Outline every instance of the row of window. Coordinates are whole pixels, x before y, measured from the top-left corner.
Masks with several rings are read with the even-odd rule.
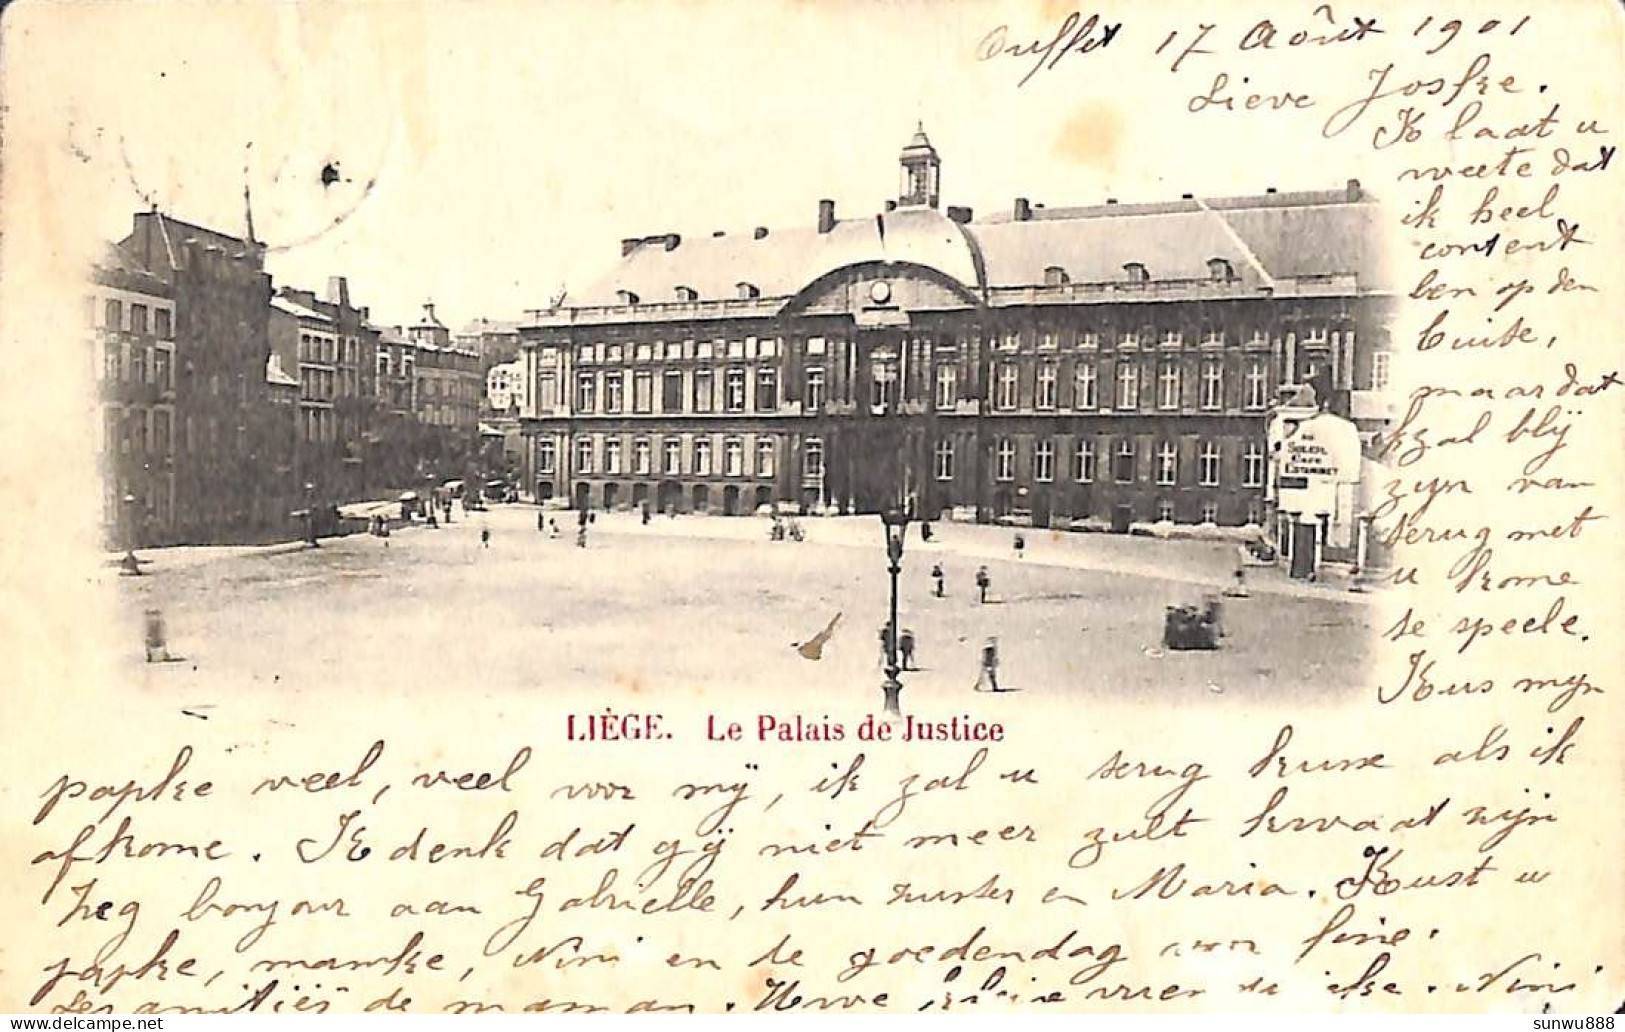
[[[150,384],[162,392],[173,391],[173,354],[169,347],[140,346],[108,339],[104,342],[102,376],[105,381]]]
[[[1130,350],[1145,347],[1184,348],[1188,335],[1182,330],[1145,327],[1104,332],[1080,330],[1044,325],[973,332],[968,339],[1001,351],[1082,349],[1091,351],[1104,345]],[[740,339],[727,339],[608,343],[575,344],[574,355],[578,363],[610,363],[676,360],[749,359],[778,357],[782,344],[781,338],[748,336]],[[1303,326],[1283,335],[1293,346],[1305,348],[1354,349],[1353,329],[1332,330],[1322,326]],[[1202,348],[1223,348],[1234,338],[1220,328],[1208,328],[1190,337]],[[1273,337],[1264,329],[1254,329],[1244,342],[1251,348],[1270,349]],[[805,339],[805,355],[825,355],[830,341],[816,335]],[[936,339],[939,350],[958,352],[960,343],[952,336]],[[556,358],[555,345],[543,345],[543,361]]]
[[[387,352],[379,351],[376,357],[376,371],[379,379],[389,379],[393,374],[393,366],[391,356]],[[400,364],[400,376],[405,379],[412,379],[415,371],[415,357],[409,354],[402,356]]]
[[[341,343],[336,336],[318,333],[301,333],[298,348],[298,359],[302,362],[315,362],[329,364],[338,364],[341,353]],[[356,365],[360,360],[361,350],[359,341],[353,337],[346,337],[342,342],[342,356],[344,365]]]
[[[128,304],[116,299],[108,299],[101,306],[102,320],[98,325],[95,321],[97,313],[97,298],[86,298],[85,317],[87,324],[109,331],[125,331],[137,334],[146,334],[149,329],[149,313],[152,320],[152,333],[159,338],[167,340],[173,338],[172,309],[165,307],[150,306],[133,302]]]
[[[173,411],[168,408],[119,407],[110,405],[103,408],[104,435],[103,444],[105,453],[126,455],[135,452],[163,456],[171,455],[173,448]]]
[[[632,443],[629,469],[623,468],[623,441],[617,437],[606,438],[599,450],[591,437],[581,437],[576,441],[575,474],[589,475],[599,472],[598,459],[601,451],[603,474],[613,476],[628,472],[634,475],[653,475],[653,442],[650,438],[638,437]],[[725,476],[771,478],[776,474],[776,445],[770,437],[756,440],[752,465],[747,474],[744,441],[738,437],[725,437],[722,443],[720,472]],[[693,439],[686,471],[684,465],[681,438],[669,437],[660,440],[660,471],[662,475],[679,476],[686,472],[698,476],[713,475],[713,446],[711,438],[702,436]],[[537,448],[537,472],[543,476],[556,473],[557,456],[555,441],[545,437],[539,440]]]
[[[738,413],[750,409],[761,412],[776,411],[779,403],[778,372],[776,368],[760,367],[755,370],[753,396],[746,389],[751,380],[745,367],[728,367],[722,370],[720,399],[716,394],[717,378],[712,369],[693,370],[689,395],[693,412],[704,413],[715,411]],[[576,376],[575,411],[581,413],[602,412],[614,414],[623,412],[648,413],[653,411],[655,381],[653,371],[637,370],[630,375],[631,397],[627,398],[627,374],[617,371],[602,374],[602,395],[600,399],[599,373],[583,372]],[[684,371],[667,370],[661,380],[661,405],[664,412],[682,411],[685,398]],[[538,381],[538,394],[544,407],[555,395],[551,377],[543,375]]]
[[[1080,437],[1071,452],[1071,478],[1078,483],[1090,483],[1108,476],[1118,484],[1135,482],[1138,453],[1136,440],[1126,437],[1118,438],[1109,471],[1101,467],[1097,438]],[[1157,443],[1153,456],[1152,478],[1157,485],[1172,486],[1180,482],[1180,457],[1177,441],[1165,440]],[[1037,483],[1053,483],[1057,474],[1057,445],[1053,439],[1041,438],[1034,441],[1030,456],[1030,478]],[[1196,454],[1196,485],[1215,487],[1220,485],[1222,456],[1220,442],[1211,439],[1200,442]],[[1264,483],[1266,454],[1263,442],[1254,440],[1246,442],[1242,454],[1241,487],[1262,487]],[[1017,447],[1013,438],[1000,438],[994,448],[994,479],[1009,483],[1017,478]],[[938,481],[952,481],[956,474],[956,449],[954,440],[944,438],[936,442],[933,451],[933,474]]]

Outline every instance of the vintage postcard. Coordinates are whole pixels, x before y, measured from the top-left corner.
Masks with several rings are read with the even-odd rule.
[[[0,20],[0,321],[6,340],[3,583],[5,745],[0,794],[0,1011],[20,1013],[1479,1013],[1612,1015],[1625,1001],[1621,677],[1625,159],[1625,11],[1603,0],[1543,4],[894,2],[13,3]]]

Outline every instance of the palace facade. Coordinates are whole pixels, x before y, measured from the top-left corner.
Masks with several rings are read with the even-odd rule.
[[[1358,414],[1385,377],[1390,296],[1381,273],[1377,204],[1354,180],[1338,190],[1062,208],[1017,199],[1008,211],[979,219],[967,208],[939,209],[941,160],[922,130],[902,150],[900,196],[878,213],[838,220],[832,201],[821,201],[815,224],[689,239],[673,233],[622,240],[620,260],[597,285],[521,322],[521,359],[528,390],[521,412],[538,498],[566,497],[574,506],[747,513],[767,504],[810,511],[873,512],[899,503],[925,518],[1026,519],[1041,527],[1075,521],[1267,523],[1268,418],[1283,390],[1311,384],[1333,412]]]

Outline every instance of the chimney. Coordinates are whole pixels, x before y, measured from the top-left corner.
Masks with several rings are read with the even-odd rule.
[[[960,206],[950,206],[947,210],[947,215],[950,220],[959,224],[967,224],[971,222],[973,217],[973,212],[971,208]]]
[[[346,277],[340,276],[332,276],[328,278],[326,295],[324,300],[345,309],[349,309],[349,297]]]
[[[1023,197],[1017,197],[1014,202],[1013,215],[1014,221],[1022,222],[1031,220],[1031,206],[1028,199]]]
[[[1347,180],[1346,187],[1346,199],[1350,202],[1356,202],[1362,199],[1362,189],[1359,180],[1351,178]]]
[[[623,238],[621,242],[621,255],[623,258],[628,256],[636,250],[641,242],[640,238],[633,237],[631,238]]]
[[[681,236],[676,233],[669,233],[664,236],[663,241],[664,250],[668,252],[675,250],[679,245],[681,241]]]
[[[769,231],[767,227],[759,226],[753,230],[753,239],[758,240],[764,239],[769,235]]]
[[[831,199],[820,199],[819,204],[819,209],[817,229],[820,234],[827,234],[833,230],[835,223],[835,202]]]

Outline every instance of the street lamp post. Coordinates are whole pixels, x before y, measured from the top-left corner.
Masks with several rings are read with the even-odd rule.
[[[129,575],[141,575],[140,561],[134,552],[136,536],[135,507],[138,499],[132,492],[126,492],[122,498],[124,517],[124,535],[127,552],[121,561],[122,570]]]
[[[899,679],[898,644],[898,577],[900,573],[906,527],[909,521],[907,513],[897,508],[889,508],[881,516],[886,537],[888,569],[890,580],[889,611],[886,640],[886,676],[882,685],[884,696],[884,711],[891,716],[900,715],[900,694],[903,686]]]
[[[315,485],[307,481],[303,486],[305,501],[306,540],[309,548],[319,548],[316,532],[314,502]]]

